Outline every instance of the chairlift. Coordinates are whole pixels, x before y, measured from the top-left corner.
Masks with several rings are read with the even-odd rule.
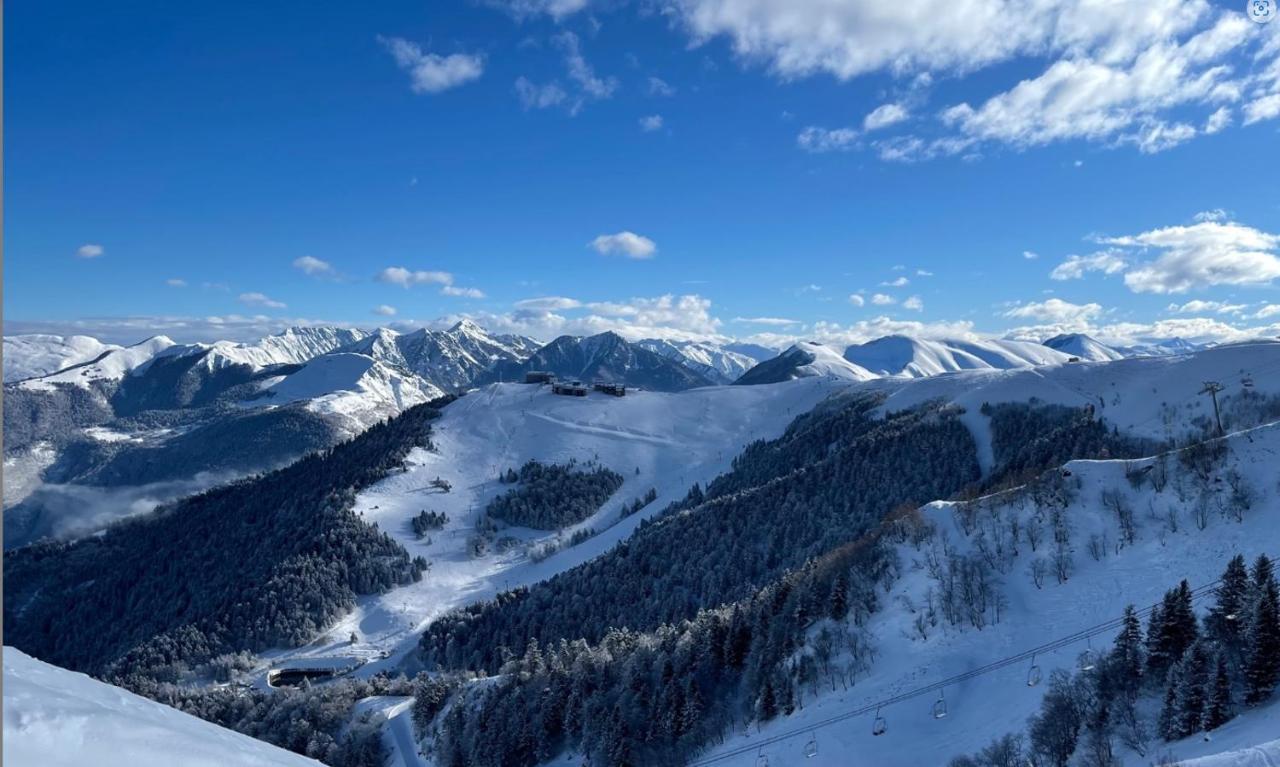
[[[1241,386],[1247,389],[1254,387],[1254,382],[1251,376],[1245,376],[1241,381]]]
[[[818,755],[818,745],[814,734],[811,730],[810,738],[804,747],[804,756],[807,758],[812,758]]]
[[[948,713],[946,701],[942,690],[940,690],[939,699],[934,703],[932,711],[934,719],[942,719],[946,717]]]
[[[873,736],[878,736],[884,733],[887,728],[887,723],[884,717],[880,713],[880,707],[877,707],[875,718],[874,717],[872,732]]]
[[[1035,663],[1035,656],[1033,655],[1031,659],[1031,665],[1028,672],[1026,683],[1028,687],[1035,687],[1041,682],[1042,674],[1040,666]]]
[[[1091,646],[1091,639],[1087,638],[1087,647],[1085,651],[1080,654],[1078,661],[1080,670],[1085,672],[1093,670],[1096,666],[1096,655]]]

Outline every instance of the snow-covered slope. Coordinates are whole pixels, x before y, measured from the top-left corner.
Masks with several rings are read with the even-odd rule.
[[[1053,544],[1048,514],[1025,492],[1009,491],[969,505],[938,501],[922,509],[924,519],[937,533],[919,544],[898,544],[899,577],[878,595],[881,607],[864,626],[876,656],[848,689],[826,681],[802,692],[803,709],[747,732],[740,731],[704,756],[725,767],[750,767],[763,754],[771,767],[874,765],[881,767],[944,765],[954,756],[975,752],[1003,734],[1024,731],[1027,718],[1038,710],[1046,685],[1028,686],[1029,651],[1042,648],[1033,658],[1046,682],[1054,669],[1075,670],[1080,652],[1109,648],[1116,631],[1107,627],[1086,640],[1087,631],[1121,616],[1126,605],[1149,606],[1185,577],[1193,588],[1216,582],[1232,555],[1280,554],[1280,491],[1275,482],[1275,457],[1280,451],[1280,423],[1229,436],[1227,458],[1215,474],[1237,471],[1252,494],[1252,505],[1236,519],[1226,482],[1197,486],[1172,455],[1165,460],[1170,480],[1158,491],[1152,481],[1133,483],[1127,474],[1154,461],[1076,461],[1067,465],[1070,497],[1062,517],[1067,520],[1069,575],[1061,582],[1050,567],[1037,586],[1030,563],[1047,560]],[[1215,767],[1271,766],[1275,745],[1264,745],[1280,731],[1280,700],[1258,709],[1237,708],[1238,717],[1206,739],[1195,737],[1166,745],[1154,738],[1144,759],[1116,742],[1123,764],[1144,765],[1166,751],[1180,760],[1230,752],[1198,764]],[[991,600],[983,628],[947,622],[939,602],[948,555],[979,557],[981,544],[997,564],[990,574],[999,597]],[[1134,512],[1134,542],[1125,544],[1114,508],[1103,500],[1104,493],[1120,498]],[[1023,539],[1005,538],[1012,518],[1026,530],[1035,517],[1047,530],[1038,552]],[[871,733],[877,702],[882,702],[887,731],[878,737]],[[946,718],[935,719],[930,710],[941,695],[947,702]],[[1202,530],[1195,512],[1202,493],[1208,493]],[[1213,601],[1211,591],[1195,601],[1201,615]],[[802,750],[812,737],[819,753],[807,759]],[[1154,732],[1150,706],[1141,711]],[[1076,635],[1080,638],[1055,647],[1057,640]],[[989,672],[973,673],[995,663]],[[974,523],[961,522],[970,513]]]
[[[46,664],[8,646],[3,649],[3,762],[12,767],[223,767],[230,765],[249,767],[317,767],[320,763],[226,729],[83,675]]]
[[[655,391],[679,391],[713,384],[712,379],[675,359],[671,359],[638,344],[630,343],[617,333],[610,331],[587,337],[560,336],[518,364],[507,362],[499,363],[483,381],[520,381],[528,371],[549,371],[561,378],[576,379],[589,382],[598,379],[618,382]]]
[[[773,383],[807,377],[823,377],[851,381],[865,381],[875,378],[876,374],[842,357],[832,348],[813,341],[804,341],[794,345],[779,355],[756,366],[748,371],[734,383],[742,385]]]
[[[1124,358],[1125,355],[1087,335],[1079,333],[1057,335],[1044,341],[1044,345],[1068,355],[1089,361],[1111,361]]]
[[[316,326],[312,327],[294,327],[251,343],[238,343],[221,341],[210,344],[193,344],[176,347],[169,351],[170,355],[204,354],[203,363],[210,371],[239,364],[257,370],[274,365],[302,363],[355,342],[367,335],[367,331],[345,328]]]
[[[713,343],[693,341],[675,341],[663,339],[645,339],[635,343],[663,356],[677,361],[707,377],[717,383],[725,384],[733,382],[761,360],[739,352],[732,351]]]
[[[103,343],[89,336],[67,336],[33,334],[29,335],[7,336],[3,339],[3,381],[8,382],[42,376],[95,359],[104,353],[122,347]]]
[[[355,433],[377,421],[396,414],[407,408],[442,395],[443,391],[418,378],[364,355],[351,353],[331,353],[317,357],[292,374],[271,382],[250,404],[280,405],[297,401],[307,401],[307,407],[314,412],[335,415],[345,420],[349,432]]]
[[[469,386],[499,363],[515,364],[524,360],[538,348],[537,342],[521,336],[490,334],[469,320],[462,320],[446,331],[433,331],[425,328],[411,333],[401,334],[386,328],[381,328],[341,350],[368,355],[380,361],[412,373],[428,384],[441,390],[454,391]]]
[[[884,337],[859,345],[849,346],[844,353],[844,358],[880,376],[926,377],[962,370],[989,369],[1006,369],[1067,362],[1069,355],[1036,343],[1020,341],[989,339],[972,341],[960,340],[933,340],[897,335]]]
[[[114,382],[120,380],[148,362],[156,356],[175,346],[172,340],[164,336],[155,336],[129,347],[109,349],[90,361],[64,369],[48,375],[19,382],[20,387],[30,390],[49,390],[55,388],[55,384],[69,384],[84,388],[100,382]]]

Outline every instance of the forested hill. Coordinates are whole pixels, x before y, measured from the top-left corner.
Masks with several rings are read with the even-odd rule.
[[[4,565],[4,612],[7,642],[47,662],[96,674],[171,676],[222,653],[297,644],[309,640],[352,606],[357,594],[379,592],[420,577],[426,562],[412,559],[399,544],[351,512],[355,494],[396,468],[414,446],[429,446],[429,425],[449,397],[413,408],[329,450],[314,453],[285,468],[200,494],[112,526],[102,535],[68,543],[41,543],[6,554]]]

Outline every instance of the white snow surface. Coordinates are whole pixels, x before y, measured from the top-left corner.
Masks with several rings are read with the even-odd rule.
[[[665,339],[645,339],[635,343],[640,346],[663,356],[677,361],[695,371],[708,376],[711,380],[726,383],[731,383],[761,361],[742,353],[728,350],[715,343],[699,341],[680,341]]]
[[[1090,361],[1111,361],[1125,358],[1124,354],[1117,350],[1104,344],[1085,334],[1076,333],[1062,335],[1046,340],[1045,345],[1071,356]]]
[[[55,384],[69,384],[85,387],[96,381],[118,381],[159,354],[175,346],[172,340],[164,336],[155,336],[132,346],[111,348],[90,362],[69,367],[42,377],[22,381],[18,385],[26,389],[43,390],[53,389]]]
[[[933,340],[892,334],[863,344],[848,347],[843,354],[845,359],[881,376],[923,377],[964,370],[1019,368],[1067,362],[1070,355],[1034,342],[994,339],[976,340]]]
[[[244,365],[256,370],[273,365],[303,363],[353,343],[367,336],[366,330],[323,326],[310,327],[293,327],[251,343],[220,341],[210,344],[191,344],[175,347],[168,354],[183,356],[208,352],[203,363],[211,370],[236,365]]]
[[[419,378],[361,354],[345,353],[330,353],[316,357],[296,372],[279,379],[262,391],[264,396],[250,401],[250,405],[262,404],[277,405],[304,400],[311,411],[339,416],[351,432],[357,432],[379,420],[397,414],[407,408],[442,395],[442,391]]]
[[[67,336],[40,334],[6,336],[3,340],[3,381],[8,382],[42,376],[95,359],[105,352],[121,348],[115,345],[103,343],[92,337],[79,335]]]
[[[811,356],[812,360],[798,366],[795,370],[796,377],[819,376],[851,381],[864,381],[873,379],[877,375],[864,367],[841,356],[837,351],[826,345],[810,341],[804,341],[794,345],[779,357],[785,357],[792,354]]]
[[[732,736],[700,757],[728,767],[757,765],[757,751],[768,758],[770,767],[913,767],[945,764],[956,755],[975,752],[1006,732],[1023,732],[1028,718],[1038,710],[1046,685],[1027,686],[1028,662],[1015,664],[945,687],[948,716],[936,720],[930,711],[939,693],[931,692],[882,708],[888,731],[877,737],[871,734],[873,714],[867,713],[821,727],[830,718],[962,674],[1120,617],[1128,603],[1141,608],[1155,603],[1184,577],[1194,588],[1217,580],[1232,555],[1280,554],[1280,496],[1275,469],[1280,456],[1280,424],[1272,424],[1227,437],[1231,448],[1226,467],[1238,469],[1258,495],[1241,523],[1214,510],[1204,531],[1192,523],[1191,501],[1180,501],[1174,480],[1160,493],[1147,484],[1135,490],[1125,475],[1127,461],[1077,461],[1066,465],[1080,488],[1069,508],[1075,571],[1060,585],[1050,573],[1038,589],[1027,572],[1033,554],[1024,540],[1007,570],[994,576],[1007,601],[1000,621],[981,630],[938,623],[923,640],[914,625],[936,583],[928,575],[924,560],[931,545],[941,550],[941,538],[917,548],[905,543],[898,547],[901,575],[880,599],[882,607],[866,624],[877,652],[871,667],[847,690],[821,683],[816,697],[806,689],[802,710]],[[1146,765],[1159,754],[1170,753],[1177,759],[1211,757],[1196,767],[1280,766],[1275,738],[1280,731],[1280,701],[1258,709],[1236,708],[1240,715],[1206,739],[1196,736],[1167,745],[1155,740],[1145,758],[1116,745],[1123,764]],[[1104,489],[1122,494],[1136,511],[1137,542],[1094,561],[1086,548],[1089,536],[1107,534],[1112,548],[1120,537],[1114,514],[1100,500]],[[1079,652],[1109,649],[1115,632],[1111,631],[1036,657],[1046,683],[1052,669],[1074,670]],[[922,510],[957,552],[973,551],[974,543],[957,522],[957,504],[937,501]],[[1029,518],[1033,507],[1011,496],[992,496],[993,506]],[[1172,532],[1165,518],[1169,509],[1179,510],[1182,524]],[[819,754],[807,759],[802,750],[811,736],[818,742]],[[1213,600],[1208,596],[1195,604],[1202,616]],[[1179,470],[1176,456],[1169,459],[1171,479]],[[775,736],[783,739],[771,744],[755,745]],[[1214,492],[1227,493],[1224,482]]]
[[[3,647],[3,762],[9,767],[221,767],[317,767],[318,762],[221,727],[81,674],[47,664],[10,647]]]
[[[635,391],[619,398],[593,392],[584,398],[556,396],[545,385],[491,384],[448,405],[431,429],[436,451],[417,449],[409,455],[408,470],[384,479],[356,497],[356,511],[400,542],[411,555],[424,557],[433,564],[420,582],[359,600],[356,610],[330,629],[324,638],[306,647],[269,653],[268,661],[342,653],[363,654],[370,661],[355,673],[363,677],[400,664],[414,649],[421,629],[438,615],[510,588],[534,583],[593,558],[630,535],[642,520],[683,497],[693,482],[705,483],[728,470],[732,459],[751,441],[778,437],[793,419],[848,383],[825,378],[806,378],[776,385],[707,387],[675,393]],[[557,534],[514,527],[501,531],[518,542],[512,549],[472,558],[466,544],[490,499],[512,487],[498,481],[498,474],[532,459],[550,463],[597,461],[625,477],[621,489],[593,516]],[[528,551],[589,526],[598,532],[590,540],[534,563]],[[424,509],[444,512],[450,517],[446,527],[419,540],[412,531],[410,519]],[[657,490],[657,499],[632,516],[620,517],[621,507],[651,489]],[[436,477],[449,481],[453,490],[444,494],[428,485]],[[347,644],[353,631],[359,641]]]

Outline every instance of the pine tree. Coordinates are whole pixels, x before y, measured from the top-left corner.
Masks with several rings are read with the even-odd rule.
[[[1248,613],[1250,582],[1249,574],[1243,555],[1236,554],[1230,561],[1221,579],[1222,583],[1217,590],[1215,604],[1206,620],[1206,627],[1211,637],[1235,657],[1239,654],[1243,644],[1243,629]]]
[[[847,617],[849,609],[848,593],[849,587],[848,579],[846,573],[841,573],[833,585],[829,605],[828,615],[833,619],[839,621],[843,620]]]
[[[1202,642],[1197,642],[1187,649],[1180,663],[1181,671],[1177,692],[1178,721],[1177,728],[1181,736],[1185,737],[1200,731],[1203,725],[1206,704],[1212,693],[1209,655]]]
[[[1168,672],[1166,677],[1163,703],[1159,717],[1158,726],[1159,734],[1166,740],[1171,741],[1181,738],[1177,695],[1181,677],[1179,665],[1175,664]]]
[[[1111,665],[1116,686],[1132,699],[1136,694],[1141,684],[1144,666],[1143,636],[1141,626],[1134,605],[1126,606],[1120,633],[1116,636],[1111,653]]]
[[[1216,660],[1216,668],[1213,689],[1205,719],[1204,726],[1206,730],[1215,730],[1233,717],[1231,684],[1224,652],[1218,652]]]
[[[1161,645],[1161,637],[1164,632],[1164,603],[1170,602],[1170,597],[1167,592],[1163,603],[1154,606],[1149,616],[1145,642],[1146,667],[1151,679],[1161,679],[1167,671],[1170,661],[1165,655]]]
[[[1249,627],[1248,652],[1244,667],[1245,701],[1247,705],[1256,705],[1268,699],[1280,681],[1280,594],[1274,576],[1268,571],[1264,572],[1255,601]]]

